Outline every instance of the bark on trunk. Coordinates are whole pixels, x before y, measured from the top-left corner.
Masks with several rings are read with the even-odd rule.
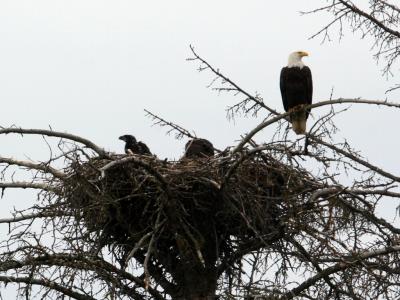
[[[176,300],[216,300],[217,277],[215,268],[203,269],[205,268],[200,269],[193,266],[187,266],[183,270],[180,280],[180,286],[182,287],[178,296],[173,298]]]

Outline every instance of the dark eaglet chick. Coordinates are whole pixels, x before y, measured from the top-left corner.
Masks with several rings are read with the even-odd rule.
[[[187,142],[185,146],[185,153],[183,157],[184,158],[203,158],[210,157],[214,156],[214,148],[212,143],[205,139],[192,139]]]
[[[151,155],[151,153],[149,149],[146,144],[140,141],[138,143],[135,137],[131,135],[123,135],[119,137],[119,139],[125,142],[125,154],[130,154]]]

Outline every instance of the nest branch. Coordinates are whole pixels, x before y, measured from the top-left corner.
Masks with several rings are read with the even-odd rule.
[[[151,275],[149,271],[149,266],[150,258],[152,254],[153,251],[155,251],[154,246],[155,241],[156,243],[156,237],[158,234],[164,222],[161,219],[162,213],[163,211],[161,206],[156,217],[155,226],[148,245],[143,265],[145,277],[144,279],[145,287],[146,291],[149,288]],[[133,256],[136,252],[131,252],[129,255]],[[134,246],[137,247],[137,244]]]
[[[102,178],[104,178],[107,170],[117,166],[123,165],[127,163],[131,162],[142,167],[157,179],[162,185],[162,186],[168,196],[170,193],[168,187],[168,185],[163,176],[155,169],[149,164],[142,160],[141,160],[139,154],[138,156],[133,154],[132,155],[119,159],[110,162],[99,169]]]
[[[139,241],[138,241],[134,247],[129,253],[125,261],[125,264],[128,264],[129,260],[134,256],[139,249],[140,248],[141,248],[148,239],[153,237],[154,235],[154,231],[151,231],[142,236]]]

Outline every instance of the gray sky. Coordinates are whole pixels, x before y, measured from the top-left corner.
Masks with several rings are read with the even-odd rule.
[[[146,141],[154,152],[163,157],[180,157],[184,141],[178,142],[169,137],[165,137],[163,129],[151,128],[151,121],[144,116],[143,108],[148,109],[195,131],[199,136],[207,137],[220,148],[230,144],[259,120],[239,120],[235,125],[226,121],[224,107],[239,100],[218,95],[205,87],[212,78],[210,74],[196,72],[198,64],[184,61],[190,55],[189,44],[193,44],[198,52],[249,92],[259,91],[269,105],[282,110],[278,81],[280,69],[284,65],[290,52],[300,49],[308,50],[312,56],[304,60],[313,70],[315,91],[314,101],[327,99],[334,85],[335,96],[377,98],[385,97],[384,92],[389,85],[380,75],[380,68],[372,59],[369,50],[370,43],[348,34],[341,43],[334,42],[321,45],[320,39],[308,40],[309,36],[318,30],[326,20],[326,15],[300,16],[298,12],[319,5],[321,1],[265,1],[259,0],[241,1],[190,1],[1,1],[0,6],[0,98],[3,104],[2,126],[16,125],[26,127],[48,127],[85,136],[113,151],[121,151],[122,145],[116,138],[123,133],[131,133]],[[367,130],[376,131],[367,117],[371,108],[361,114],[362,108],[354,108],[340,126],[345,136],[353,136],[361,148],[365,139],[358,140]],[[368,145],[363,150],[370,151],[374,145]],[[372,117],[380,119],[375,110]],[[382,118],[382,126],[389,120]]]
[[[398,99],[399,93],[385,95],[384,91],[397,81],[381,77],[382,65],[376,64],[370,51],[371,40],[360,41],[358,36],[348,32],[339,44],[336,35],[333,42],[321,44],[321,39],[307,39],[324,25],[330,16],[325,14],[300,16],[299,11],[314,8],[326,2],[315,0],[283,1],[193,0],[148,1],[60,0],[1,0],[0,5],[0,96],[2,111],[0,125],[6,127],[13,124],[28,128],[51,128],[84,136],[112,151],[122,152],[123,144],[118,139],[119,135],[129,133],[146,142],[159,157],[180,158],[185,140],[179,141],[165,135],[165,129],[151,126],[151,120],[145,117],[143,109],[147,109],[196,132],[198,136],[208,138],[220,149],[231,144],[263,119],[240,119],[231,124],[225,118],[225,107],[241,99],[219,94],[205,88],[213,77],[209,74],[196,72],[198,64],[184,61],[190,56],[189,44],[193,44],[200,55],[249,92],[259,92],[268,105],[282,111],[279,83],[279,71],[286,64],[288,53],[297,50],[306,50],[312,55],[304,60],[312,69],[314,80],[314,102],[328,99],[334,86],[334,97],[362,97],[368,99]],[[393,138],[393,129],[398,127],[395,110],[353,106],[351,110],[336,118],[336,122],[341,131],[339,135],[344,136],[372,162],[398,174],[399,157],[399,141]],[[28,156],[33,159],[46,158],[49,152],[40,138],[1,137],[1,155],[22,158]],[[13,206],[26,205],[30,194],[9,192],[3,202],[3,214]],[[382,211],[390,217],[394,217],[395,200],[387,200],[392,202]],[[321,112],[314,110],[315,120]]]

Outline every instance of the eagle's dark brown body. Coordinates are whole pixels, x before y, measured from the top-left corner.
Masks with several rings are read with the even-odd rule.
[[[305,110],[301,108],[305,105],[308,105],[312,103],[312,94],[313,92],[312,77],[310,68],[306,66],[300,67],[295,66],[293,67],[284,67],[281,72],[280,79],[280,86],[282,97],[283,105],[286,112],[292,112],[290,118],[294,131],[298,134],[305,134],[305,129],[306,121],[309,115],[310,111],[309,109]]]
[[[214,156],[214,149],[213,144],[209,141],[205,139],[193,139],[189,141],[188,141],[186,145],[185,146],[185,151],[184,158],[203,158],[210,157]]]

